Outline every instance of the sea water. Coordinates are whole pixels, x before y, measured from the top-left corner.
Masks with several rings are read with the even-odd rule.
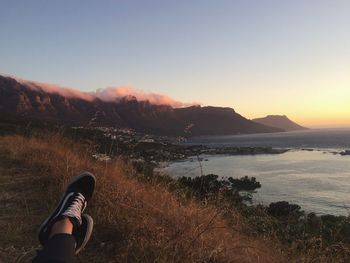
[[[343,156],[338,153],[350,148],[350,129],[341,129],[339,130],[311,130],[300,132],[293,132],[272,134],[206,137],[195,138],[187,143],[194,144],[201,144],[219,147],[224,146],[269,146],[281,148],[287,148],[291,150],[283,154],[271,155],[272,154],[256,155],[229,156],[223,155],[202,156],[201,166],[204,174],[214,173],[222,177],[241,177],[245,176],[256,177],[262,186],[254,195],[254,203],[261,203],[267,205],[271,202],[286,201],[300,205],[304,211],[320,214],[349,215],[350,211],[350,156]],[[163,171],[175,177],[186,176],[196,177],[200,175],[201,171],[197,156],[181,162],[170,163]]]

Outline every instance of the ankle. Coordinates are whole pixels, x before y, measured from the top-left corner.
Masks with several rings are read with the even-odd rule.
[[[54,223],[51,229],[49,237],[50,238],[57,234],[70,234],[70,236],[73,232],[73,225],[69,219],[70,218],[64,218]]]

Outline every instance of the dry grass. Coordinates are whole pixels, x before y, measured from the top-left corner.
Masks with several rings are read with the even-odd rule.
[[[31,169],[33,180],[44,180],[44,188],[40,193],[40,201],[45,207],[45,211],[49,211],[55,204],[68,181],[82,170],[89,170],[97,176],[97,188],[93,199],[86,212],[90,214],[95,220],[95,227],[92,239],[80,257],[81,262],[255,262],[284,262],[277,250],[260,240],[255,238],[248,238],[242,231],[244,225],[239,214],[231,212],[230,225],[218,210],[208,205],[201,204],[194,200],[185,201],[176,194],[169,192],[163,185],[152,183],[143,183],[134,178],[135,172],[131,166],[120,160],[116,160],[109,164],[97,162],[90,157],[89,149],[85,149],[81,146],[57,136],[51,136],[44,138],[26,138],[19,136],[0,137],[0,146],[8,151],[13,159],[23,161],[25,166]],[[42,213],[35,221],[38,225],[45,218],[46,214]]]

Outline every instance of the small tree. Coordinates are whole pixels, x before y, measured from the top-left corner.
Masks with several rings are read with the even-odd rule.
[[[182,186],[184,186],[190,189],[200,198],[205,198],[212,197],[220,193],[224,195],[232,201],[239,202],[246,200],[251,201],[252,197],[251,193],[256,189],[261,187],[261,185],[254,177],[250,178],[246,176],[238,179],[230,177],[225,179],[219,179],[218,180],[219,176],[214,174],[205,175],[193,178],[187,177],[180,177],[177,182]]]

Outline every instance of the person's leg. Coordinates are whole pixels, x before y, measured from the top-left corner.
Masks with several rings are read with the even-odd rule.
[[[74,236],[72,235],[73,231],[73,225],[68,218],[65,218],[56,222],[52,227],[49,239],[45,245],[42,251],[39,252],[37,256],[33,259],[33,263],[43,263],[45,262],[60,263],[75,262],[75,253],[76,241]]]
[[[61,220],[56,222],[52,227],[49,238],[52,238],[54,235],[59,234],[65,234],[72,235],[73,231],[73,225],[68,218],[65,218]]]
[[[91,236],[93,228],[93,220],[88,214],[82,214],[82,224],[78,230],[73,232],[73,225],[70,220],[66,218],[62,220],[57,221],[52,227],[50,234],[49,239],[43,248],[33,260],[34,263],[51,262],[59,263],[74,262],[75,260],[75,256],[84,248]]]
[[[86,244],[91,235],[93,226],[93,220],[88,214],[82,214],[87,205],[87,201],[91,200],[95,185],[95,177],[91,174],[87,172],[83,172],[72,181],[68,186],[55,210],[45,221],[40,227],[39,236],[39,241],[43,246],[43,250],[41,250],[33,261],[34,263],[48,262],[61,263],[74,262],[74,258]]]
[[[33,260],[33,263],[71,263],[75,262],[75,246],[76,242],[75,241],[74,236],[67,234],[58,234],[53,236],[44,247]]]

